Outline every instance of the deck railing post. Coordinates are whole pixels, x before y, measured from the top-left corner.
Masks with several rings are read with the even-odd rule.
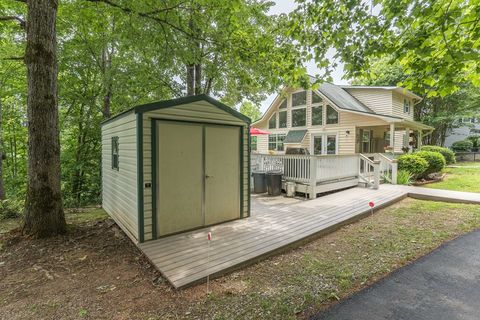
[[[315,156],[311,156],[310,159],[310,173],[309,171],[310,177],[310,187],[309,198],[311,199],[315,199],[316,197],[316,179],[317,159]]]
[[[394,158],[391,162],[391,166],[392,170],[391,175],[391,184],[397,184],[397,180],[398,166],[398,161],[395,159]]]
[[[380,184],[380,161],[378,160],[374,160],[372,164],[373,168],[374,177],[373,178],[373,189],[378,189]]]

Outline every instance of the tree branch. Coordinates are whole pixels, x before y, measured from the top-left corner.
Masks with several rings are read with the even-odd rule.
[[[0,21],[17,21],[22,28],[25,29],[26,27],[26,21],[21,18],[17,16],[2,16],[4,17],[0,17]]]
[[[98,3],[103,3],[110,6],[114,7],[127,13],[135,14],[141,17],[149,19],[154,21],[162,25],[166,25],[177,31],[178,31],[188,36],[189,38],[197,40],[207,41],[207,39],[203,39],[195,36],[195,35],[168,21],[157,16],[150,15],[157,12],[155,11],[164,12],[175,9],[180,6],[179,5],[159,10],[148,12],[139,12],[132,9],[128,7],[117,4],[110,0],[86,0],[87,2]]]
[[[6,60],[21,61],[19,60],[23,61],[25,58],[24,56],[18,57],[13,56],[11,57],[6,57],[2,58],[2,60]]]

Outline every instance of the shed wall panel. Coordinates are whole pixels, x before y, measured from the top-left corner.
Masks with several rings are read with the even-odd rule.
[[[137,198],[137,162],[136,133],[136,117],[134,113],[132,113],[105,124],[102,127],[102,206],[109,215],[134,239],[138,239],[138,221]],[[119,170],[112,169],[112,137],[117,136],[119,140]]]

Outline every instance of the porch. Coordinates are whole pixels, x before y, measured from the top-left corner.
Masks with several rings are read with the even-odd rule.
[[[422,145],[423,137],[431,133],[433,129],[426,125],[417,122],[404,120],[400,122],[392,122],[388,125],[366,126],[356,126],[356,134],[355,153],[402,153],[404,148],[408,148],[411,151],[419,149]]]

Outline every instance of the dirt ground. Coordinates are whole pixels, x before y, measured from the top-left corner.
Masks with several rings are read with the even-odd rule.
[[[358,222],[305,245],[212,281],[212,294],[207,297],[205,284],[182,290],[174,290],[144,258],[135,246],[110,219],[78,221],[70,225],[71,230],[67,236],[38,240],[26,239],[16,231],[0,234],[0,319],[232,319],[292,319],[306,316],[333,303],[431,250],[445,241],[480,226],[480,206],[437,203],[407,199]]]

